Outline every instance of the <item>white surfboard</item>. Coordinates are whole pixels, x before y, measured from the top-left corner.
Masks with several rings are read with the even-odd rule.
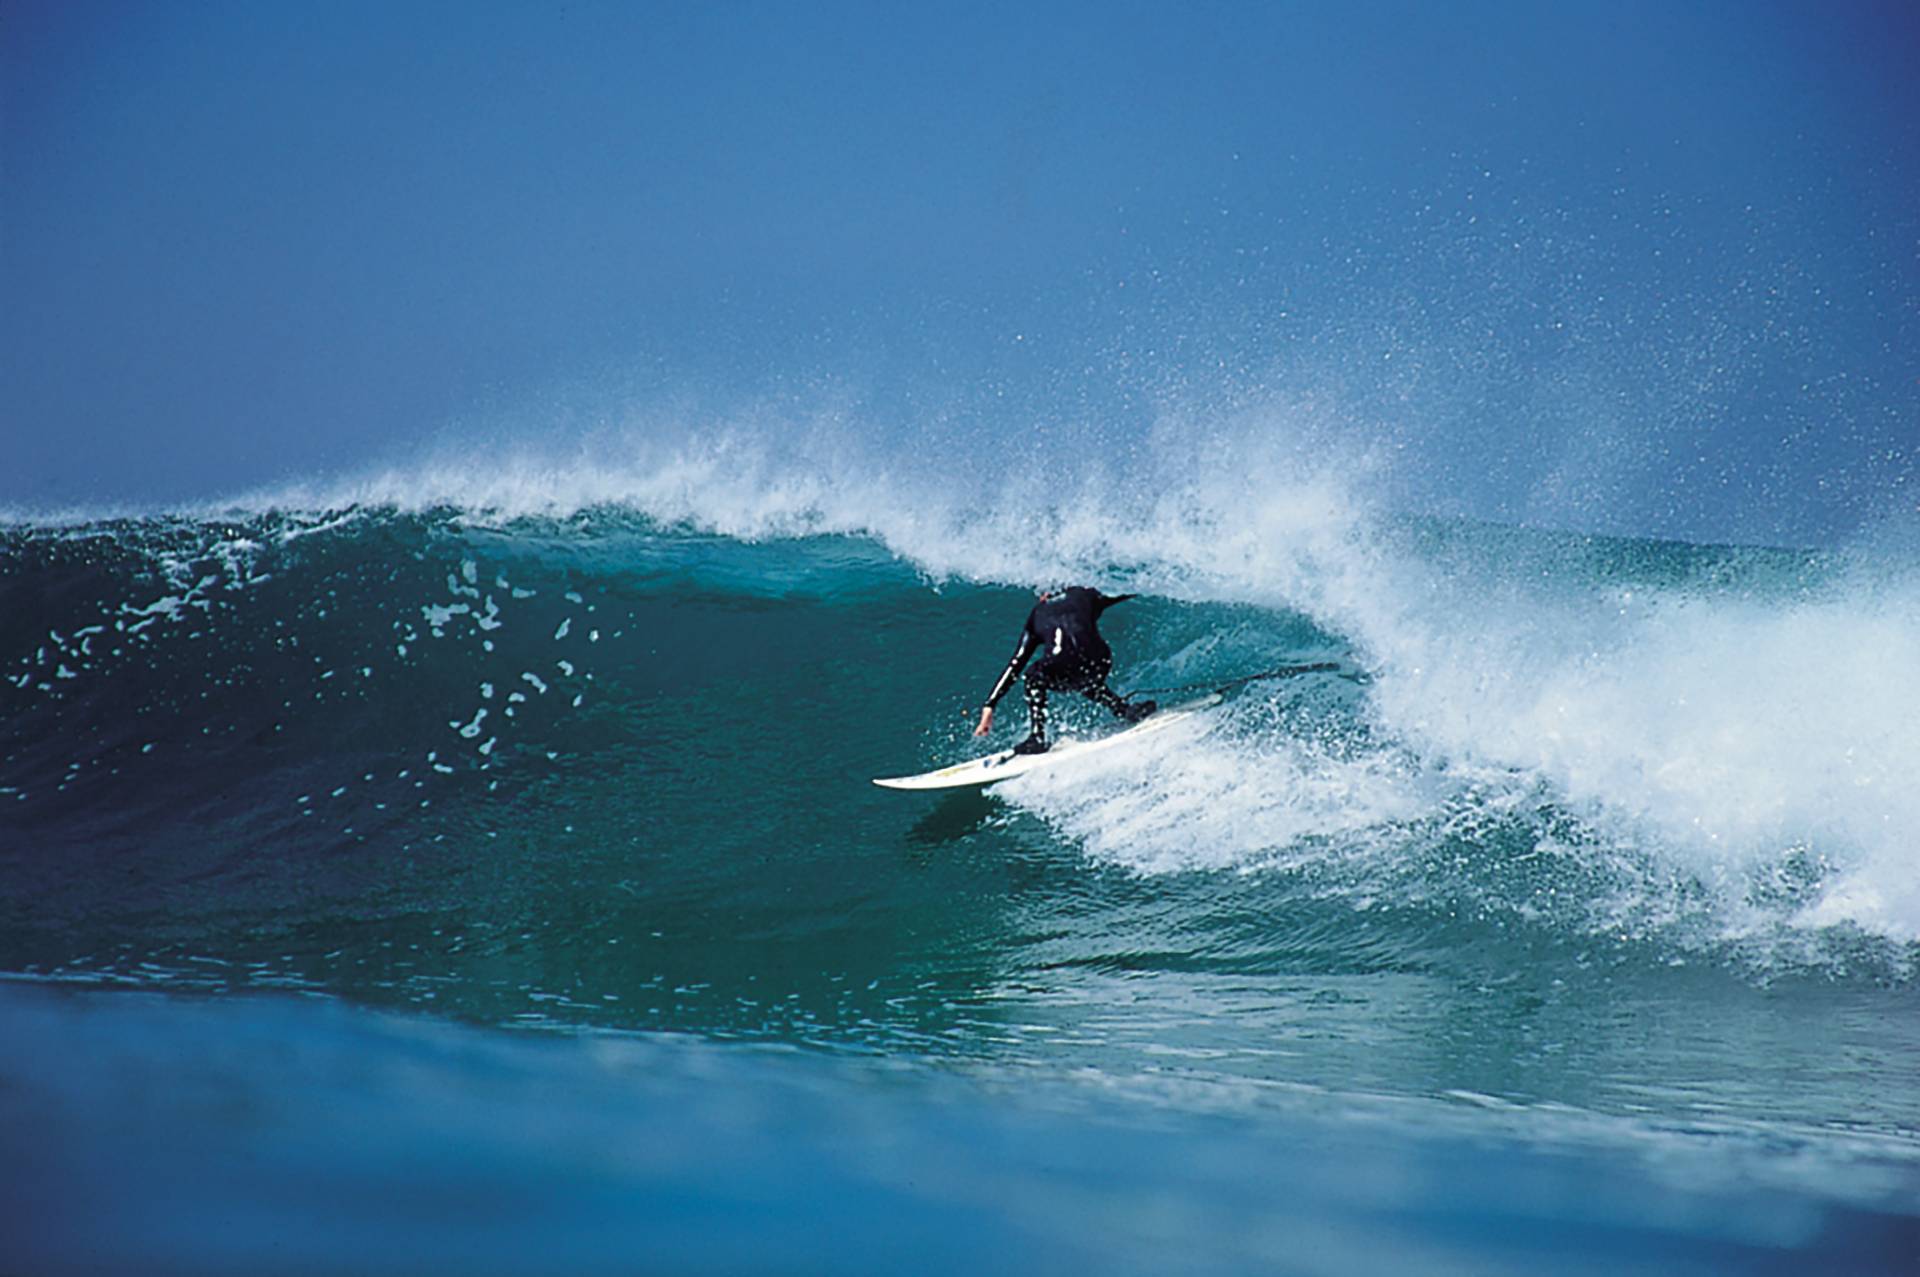
[[[1107,736],[1085,740],[1060,740],[1042,754],[1016,755],[1011,749],[918,775],[873,779],[875,785],[900,790],[927,790],[991,785],[1039,769],[1083,759],[1187,720],[1200,711],[1222,701],[1218,693],[1160,710],[1145,720]]]

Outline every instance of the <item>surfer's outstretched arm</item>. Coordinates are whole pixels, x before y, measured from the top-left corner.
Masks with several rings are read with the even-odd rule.
[[[984,705],[974,734],[978,736],[985,735],[991,727],[995,706],[1011,686],[1032,655],[1037,645],[1032,628],[1029,626],[1023,629],[1015,650]]]
[[[1096,617],[1102,613],[1111,606],[1134,598],[1138,596],[1130,593],[1116,596],[1107,596],[1096,593],[1095,598],[1094,611]]]

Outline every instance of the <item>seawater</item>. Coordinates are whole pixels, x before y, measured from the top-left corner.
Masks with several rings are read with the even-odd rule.
[[[0,532],[0,1130],[11,1216],[3,1268],[34,1272],[480,1271],[1903,1271],[1920,1251],[1920,730],[1920,582],[1897,548],[1806,551],[1687,545],[1371,515],[1310,474],[1277,494],[1198,473],[1128,504],[1091,489],[1049,518],[899,496],[880,475],[823,487],[763,458],[718,448],[615,474],[415,476],[170,515],[11,521]],[[1036,582],[1062,578],[1141,593],[1106,619],[1124,689],[1204,684],[1303,659],[1367,672],[1247,684],[1202,719],[1081,768],[1059,767],[980,793],[905,796],[867,782],[967,755],[971,717],[1012,643]],[[1067,731],[1101,731],[1096,714],[1068,709]]]

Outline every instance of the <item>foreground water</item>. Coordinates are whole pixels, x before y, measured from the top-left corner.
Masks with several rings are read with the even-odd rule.
[[[25,1271],[70,1271],[1035,1270],[1898,1271],[1920,1253],[1920,801],[1911,694],[1920,657],[1920,594],[1897,563],[1406,523],[1290,535],[1181,521],[1099,528],[1046,559],[1007,557],[1005,537],[887,526],[745,526],[612,508],[533,517],[377,507],[13,527],[0,545],[0,963],[5,1158]],[[1107,620],[1128,687],[1208,683],[1290,660],[1334,660],[1368,675],[1247,685],[1192,730],[1174,730],[1084,772],[1061,767],[983,794],[895,795],[865,781],[965,753],[967,720],[1025,614],[1017,581],[1065,575],[1143,592]]]
[[[645,1034],[520,1038],[307,1002],[163,1000],[127,994],[73,998],[14,988],[0,993],[14,1052],[0,1109],[9,1144],[10,1262],[30,1272],[932,1272],[1017,1271],[1188,1272],[1894,1272],[1913,1258],[1912,1153],[1896,1140],[1741,1123],[1610,1119],[1571,1108],[1282,1088],[1276,1091],[1101,1078],[1005,1065],[949,1070],[921,1060],[835,1058]]]

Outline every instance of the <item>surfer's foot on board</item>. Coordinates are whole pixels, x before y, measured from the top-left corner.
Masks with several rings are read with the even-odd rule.
[[[1049,747],[1044,739],[1037,736],[1030,736],[1013,746],[1012,752],[1017,755],[1027,755],[1045,753]]]
[[[1119,712],[1122,719],[1131,724],[1140,722],[1147,718],[1157,711],[1158,707],[1157,701],[1151,700],[1146,700],[1140,702],[1127,704]]]

